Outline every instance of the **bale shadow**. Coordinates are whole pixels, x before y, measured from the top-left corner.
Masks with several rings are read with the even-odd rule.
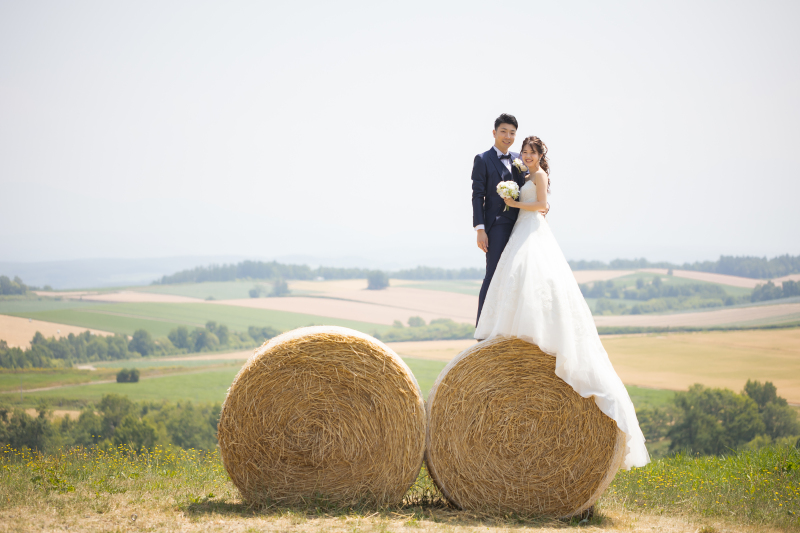
[[[242,518],[271,516],[276,517],[293,517],[304,520],[309,520],[345,517],[355,519],[401,520],[408,526],[424,526],[424,522],[432,522],[446,525],[470,527],[541,528],[568,528],[591,526],[602,528],[613,527],[612,521],[601,513],[597,513],[589,519],[581,520],[577,517],[569,520],[564,520],[538,516],[525,516],[496,512],[476,512],[459,510],[443,500],[407,503],[402,505],[381,507],[369,504],[344,506],[334,504],[323,499],[292,505],[272,503],[258,504],[251,504],[238,500],[228,500],[220,498],[205,498],[197,500],[192,500],[177,507],[191,517],[199,518],[209,515],[219,515]]]

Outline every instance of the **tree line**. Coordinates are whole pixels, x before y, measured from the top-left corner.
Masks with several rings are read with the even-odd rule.
[[[757,302],[796,296],[800,296],[800,283],[793,281],[785,281],[779,286],[770,281],[753,289],[751,295],[734,296],[728,294],[721,285],[706,283],[694,283],[664,284],[660,276],[655,276],[648,282],[643,277],[637,278],[635,287],[626,286],[612,280],[578,284],[584,298],[597,298],[593,311],[595,315],[612,314],[640,314],[662,312],[670,310],[693,309],[734,305],[749,302]],[[611,301],[619,299],[631,300],[641,302],[629,307],[623,303]]]
[[[409,317],[407,328],[398,319],[393,324],[392,328],[382,333],[374,333],[373,335],[380,340],[387,342],[417,341],[428,340],[472,339],[476,328],[472,324],[458,323],[448,318],[432,319],[428,325],[420,316]]]
[[[800,443],[800,422],[796,413],[783,397],[777,396],[777,390],[773,383],[748,380],[742,393],[738,394],[728,389],[708,388],[696,383],[685,392],[678,392],[665,407],[637,409],[637,415],[641,428],[648,442],[655,443],[669,439],[669,452],[688,451],[692,453],[719,455],[743,447],[756,448],[776,442]]]
[[[86,447],[95,446],[105,447],[128,446],[135,450],[152,449],[158,445],[167,446],[172,445],[187,449],[212,450],[217,444],[216,433],[221,404],[193,404],[190,400],[174,404],[167,402],[133,402],[126,396],[109,394],[103,396],[99,404],[85,407],[76,420],[66,417],[51,422],[48,405],[41,404],[38,408],[38,416],[31,416],[23,410],[0,406],[0,445],[8,445],[17,450],[26,448],[46,453],[64,447],[82,446]]]
[[[25,295],[29,289],[17,275],[12,279],[4,275],[0,275],[0,295]]]
[[[731,275],[756,279],[770,279],[800,273],[800,255],[792,256],[787,254],[769,259],[765,257],[743,256],[722,256],[716,261],[707,261],[679,264],[667,262],[650,262],[643,258],[637,259],[616,259],[609,262],[595,261],[568,261],[572,270],[632,270],[648,268],[679,269]]]
[[[210,281],[232,281],[240,279],[312,280],[319,279],[335,280],[346,279],[363,279],[379,273],[397,279],[420,280],[482,279],[484,275],[484,268],[445,269],[428,267],[419,267],[391,272],[372,269],[320,267],[313,269],[307,265],[284,264],[276,262],[245,261],[235,264],[201,266],[164,276],[152,284],[196,283]]]
[[[136,330],[131,338],[120,334],[110,336],[94,335],[88,331],[59,338],[45,338],[40,332],[36,332],[28,348],[9,347],[6,341],[0,339],[0,368],[15,369],[40,368],[68,368],[77,363],[120,360],[144,356],[156,356],[213,351],[223,348],[234,349],[244,349],[254,347],[279,334],[279,330],[269,327],[250,326],[247,332],[233,332],[225,325],[210,321],[203,328],[180,326],[172,329],[166,337],[153,338],[149,332],[143,329]]]

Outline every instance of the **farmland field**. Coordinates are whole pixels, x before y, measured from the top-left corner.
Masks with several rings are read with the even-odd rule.
[[[240,299],[249,298],[249,290],[258,285],[264,286],[270,291],[272,284],[266,281],[229,281],[227,282],[214,282],[192,283],[160,285],[151,285],[133,289],[141,292],[150,293],[174,295],[201,299],[205,300],[211,297],[216,300]]]
[[[482,281],[480,280],[437,280],[425,281],[403,280],[390,280],[390,286],[400,286],[406,288],[412,288],[435,291],[450,292],[472,295],[473,296],[478,296]]]
[[[44,311],[12,313],[17,316],[131,335],[136,329],[145,329],[155,336],[164,336],[172,329],[180,325],[201,327],[208,321],[215,321],[237,331],[246,331],[250,325],[269,326],[281,330],[287,330],[314,324],[334,325],[348,327],[369,333],[384,331],[388,326],[366,322],[332,318],[317,315],[201,303],[120,303],[118,304],[101,304],[89,307]]]
[[[142,379],[137,383],[104,383],[69,386],[43,391],[23,393],[23,400],[26,405],[35,405],[38,398],[53,401],[64,400],[68,401],[83,400],[97,402],[103,395],[112,393],[126,395],[133,400],[165,400],[172,401],[191,400],[197,402],[222,402],[229,387],[244,361],[224,361],[220,366],[219,361],[203,361],[189,366],[182,372],[174,369],[169,373]],[[420,359],[404,358],[418,382],[425,398],[439,373],[446,366],[444,362]],[[20,379],[25,379],[25,388],[30,388],[34,383],[28,383],[30,373],[0,374],[0,390],[5,386],[7,392],[16,395]],[[149,360],[117,361],[103,366],[105,368],[137,368],[141,369],[161,367],[159,359]],[[49,379],[37,372],[36,386],[48,386],[54,381],[61,383],[66,382],[64,377],[53,373]],[[180,364],[172,361],[169,366],[176,367]],[[84,377],[88,374],[77,374]]]
[[[86,330],[86,328],[73,326],[62,324],[6,315],[0,315],[0,340],[5,340],[10,347],[19,347],[26,350],[30,345],[30,342],[37,331],[41,333],[46,337],[65,337],[71,334],[79,334]],[[98,335],[106,335],[110,333],[98,330],[91,330],[92,333]]]
[[[800,403],[800,328],[787,329],[692,333],[663,335],[625,336],[603,339],[603,343],[617,372],[626,384],[634,384],[662,389],[685,390],[695,382],[714,387],[727,387],[739,393],[748,379],[773,382],[778,389],[778,393],[793,403]]]

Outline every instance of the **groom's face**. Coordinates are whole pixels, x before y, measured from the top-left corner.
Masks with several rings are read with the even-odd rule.
[[[493,134],[495,139],[495,146],[504,153],[507,153],[515,141],[516,129],[512,124],[503,123],[498,126],[496,130],[493,130]]]

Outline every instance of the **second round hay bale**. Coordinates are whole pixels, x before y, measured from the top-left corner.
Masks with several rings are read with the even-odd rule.
[[[341,504],[360,503],[388,504],[400,502],[410,485],[416,480],[423,461],[425,438],[425,415],[422,395],[410,370],[392,350],[368,335],[342,327],[309,327],[295,330],[274,338],[257,350],[234,379],[222,408],[218,430],[218,438],[224,466],[245,500],[252,503],[302,503],[319,496]]]
[[[477,344],[461,353],[442,371],[429,395],[427,406],[428,419],[426,461],[431,476],[444,495],[457,507],[464,509],[562,517],[574,516],[591,507],[612,481],[624,458],[626,437],[613,420],[600,411],[592,398],[583,398],[555,374],[555,358],[541,351],[536,345],[514,338],[495,338]]]

